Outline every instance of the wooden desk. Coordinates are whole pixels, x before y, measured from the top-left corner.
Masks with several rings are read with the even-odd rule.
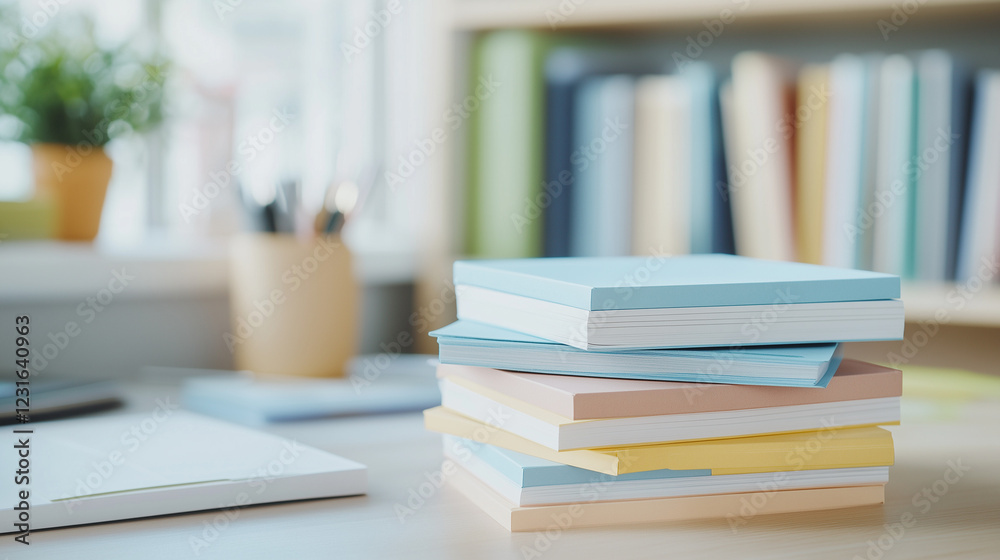
[[[825,512],[757,517],[734,533],[724,520],[555,532],[511,534],[446,485],[423,502],[406,503],[421,484],[437,474],[441,459],[440,436],[423,431],[419,414],[366,417],[276,426],[271,431],[363,462],[370,467],[370,490],[368,496],[244,508],[198,555],[190,544],[220,512],[209,512],[32,533],[31,548],[13,544],[9,536],[0,541],[0,558],[148,559],[169,558],[431,558],[436,559],[545,558],[690,558],[713,557],[774,558],[880,558],[876,550],[868,557],[869,543],[882,539],[882,558],[1000,558],[1000,400],[981,400],[971,403],[948,403],[906,397],[904,401],[902,427],[893,428],[896,444],[896,465],[892,468],[885,506]],[[150,410],[154,398],[177,394],[173,389],[146,387],[136,391],[131,411]],[[912,501],[926,488],[933,494],[935,485],[946,492],[926,509]],[[951,460],[970,470],[952,484],[943,481]],[[885,531],[884,524],[898,524],[908,511],[913,521],[898,538]],[[413,514],[400,521],[395,506],[415,506]]]

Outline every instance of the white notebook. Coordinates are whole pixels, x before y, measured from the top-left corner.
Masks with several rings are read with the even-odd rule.
[[[0,439],[7,451],[27,439],[30,474],[26,484],[17,484],[14,475],[1,477],[0,493],[7,498],[0,506],[0,523],[3,533],[18,532],[15,496],[22,490],[29,491],[30,530],[79,525],[222,508],[236,508],[267,503],[365,494],[367,485],[367,468],[362,464],[287,439],[163,406],[149,413],[46,422],[15,427],[33,433],[17,433],[6,429]]]

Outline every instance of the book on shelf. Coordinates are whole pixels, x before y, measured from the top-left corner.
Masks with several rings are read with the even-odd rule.
[[[469,186],[466,198],[467,217],[466,222],[467,251],[472,255],[502,258],[542,256],[542,222],[535,213],[529,213],[542,184],[543,172],[542,150],[544,89],[541,73],[543,57],[551,42],[543,34],[527,31],[500,31],[477,38],[472,49],[470,92],[474,95],[482,77],[500,85],[492,92],[477,99],[475,111],[471,111],[468,153],[469,161]]]
[[[928,281],[945,281],[955,278],[961,218],[961,208],[968,143],[968,124],[971,96],[971,89],[967,68],[946,51],[935,49],[916,54],[917,95],[916,144],[912,167],[916,178],[915,184],[916,206],[914,216],[914,277]]]
[[[796,239],[800,261],[815,264],[823,264],[823,245],[826,160],[825,153],[827,148],[830,74],[829,65],[813,64],[804,66],[800,72],[797,84],[797,108],[795,116],[798,129],[795,139],[796,171],[795,182]]]
[[[911,169],[915,135],[916,81],[913,62],[906,56],[897,54],[888,56],[882,61],[879,77],[878,142],[876,148],[876,185],[871,208],[874,225],[872,252],[872,269],[911,278],[913,267],[913,212],[915,208],[915,174]]]
[[[872,269],[876,209],[873,205],[878,178],[877,174],[879,129],[880,75],[884,56],[877,54],[860,56],[845,54],[835,58],[831,64],[831,107],[829,115],[831,126],[828,138],[826,189],[827,212],[824,217],[824,264],[868,269]]]
[[[986,279],[995,278],[997,262],[1000,257],[1000,159],[996,155],[1000,150],[1000,71],[983,71],[977,76],[976,83],[974,118],[971,125],[971,142],[961,242],[957,268],[957,278],[963,282],[973,278]]]
[[[676,73],[642,76],[637,83],[634,152],[634,182],[632,254],[670,253],[733,253],[732,226],[722,147],[719,107],[715,94],[717,82],[714,70],[708,63],[689,62]]]
[[[669,254],[691,253],[691,223],[694,219],[691,182],[692,162],[691,144],[692,120],[692,95],[685,78],[674,75],[660,75],[640,77],[635,85],[634,166],[634,190],[632,214],[632,254],[649,254],[656,251]]]
[[[577,166],[575,176],[571,241],[571,253],[576,256],[623,256],[631,253],[631,235],[633,176],[632,162],[635,91],[635,78],[628,75],[590,77],[580,84],[575,104],[577,125],[574,136],[574,144],[580,148],[575,155]]]
[[[794,161],[792,155],[794,127],[794,111],[791,105],[792,77],[795,68],[788,62],[757,51],[737,54],[732,63],[731,94],[724,133],[732,140],[726,145],[729,175],[729,190],[732,201],[736,248],[740,255],[766,259],[792,260],[796,258],[792,205]]]

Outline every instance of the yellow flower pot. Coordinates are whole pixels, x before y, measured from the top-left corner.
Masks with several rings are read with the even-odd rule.
[[[112,170],[112,162],[101,147],[84,145],[76,146],[56,144],[35,144],[31,146],[37,198],[49,199],[55,205],[56,221],[55,235],[60,240],[91,241],[97,236],[106,193]]]

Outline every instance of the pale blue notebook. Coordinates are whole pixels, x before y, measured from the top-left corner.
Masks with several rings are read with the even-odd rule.
[[[711,469],[687,470],[673,470],[665,469],[625,474],[614,476],[554,462],[468,439],[445,435],[444,442],[447,451],[460,459],[470,454],[485,462],[511,481],[522,487],[532,487],[558,485],[581,484],[617,481],[644,480],[691,477],[712,476]]]
[[[441,398],[436,379],[432,356],[416,354],[402,354],[394,357],[388,365],[382,364],[382,355],[361,355],[348,362],[348,378],[297,378],[292,376],[254,375],[247,372],[230,372],[205,370],[203,375],[185,379],[181,387],[180,402],[187,409],[226,420],[253,426],[364,414],[380,414],[422,410],[440,404]]]
[[[526,507],[542,505],[590,503],[600,501],[615,501],[752,492],[767,488],[774,490],[859,486],[885,484],[888,480],[888,466],[827,469],[799,469],[779,473],[773,472],[713,475],[710,470],[661,470],[612,476],[589,471],[447,435],[444,440],[444,452],[449,461],[453,461],[514,506]]]
[[[842,360],[842,346],[835,343],[810,345],[760,346],[741,348],[713,348],[642,350],[609,352],[583,350],[499,327],[462,320],[430,333],[438,339],[440,363],[483,367],[533,373],[648,380],[771,386],[810,387],[826,387]]]
[[[766,305],[780,303],[820,303],[886,300],[900,298],[900,279],[895,275],[790,262],[770,261],[722,254],[667,257],[649,256],[641,257],[571,258],[459,261],[454,264],[454,284],[479,287],[591,311],[641,309]]]

